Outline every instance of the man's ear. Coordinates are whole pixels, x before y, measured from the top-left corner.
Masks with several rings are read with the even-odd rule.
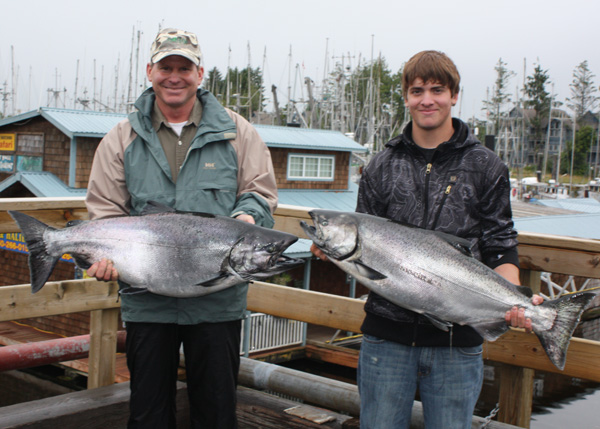
[[[204,69],[202,66],[198,66],[198,86],[200,86],[203,80],[204,74]]]
[[[152,64],[149,62],[147,65],[146,71],[149,82],[152,82],[151,75]]]

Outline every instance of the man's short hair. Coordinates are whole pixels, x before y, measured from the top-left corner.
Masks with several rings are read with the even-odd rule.
[[[435,82],[444,85],[450,89],[452,96],[458,94],[460,82],[460,75],[453,61],[447,55],[442,52],[431,50],[423,51],[416,54],[405,64],[402,77],[402,88],[404,97],[406,98],[409,86],[418,78],[422,79],[424,83]]]

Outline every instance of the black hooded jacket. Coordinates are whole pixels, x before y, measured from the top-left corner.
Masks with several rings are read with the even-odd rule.
[[[415,144],[412,138],[412,123],[407,126],[404,133],[388,142],[384,150],[374,156],[363,172],[359,190],[357,211],[387,218],[426,229],[440,231],[467,239],[471,242],[473,255],[492,268],[506,262],[518,265],[516,232],[513,228],[512,215],[510,204],[510,185],[507,167],[494,153],[482,145],[470,132],[466,124],[458,119],[453,119],[454,134],[450,140],[441,144],[434,150],[424,150]],[[361,332],[408,345],[423,346],[449,346],[466,347],[482,344],[482,339],[471,327],[455,325],[448,333],[435,327],[423,316],[395,305],[371,291],[365,307],[366,315]]]

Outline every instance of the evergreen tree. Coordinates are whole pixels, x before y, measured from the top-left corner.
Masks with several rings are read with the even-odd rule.
[[[524,107],[532,109],[536,112],[530,120],[530,124],[533,129],[533,134],[532,138],[535,151],[540,155],[543,151],[543,129],[542,125],[544,120],[548,118],[551,99],[549,94],[546,90],[546,85],[550,83],[547,69],[543,70],[539,64],[537,64],[532,75],[527,76],[524,91],[526,98],[524,102]]]
[[[251,69],[246,68],[241,70],[237,68],[229,69],[228,76],[223,77],[222,73],[215,67],[208,72],[203,83],[203,87],[211,92],[225,106],[232,109],[247,119],[250,120],[253,113],[262,110],[264,106],[264,92],[262,72],[259,68]]]
[[[493,122],[494,126],[493,134],[497,134],[500,130],[500,123],[504,106],[511,101],[508,88],[510,83],[510,79],[516,74],[507,68],[507,64],[500,57],[494,69],[496,72],[496,79],[491,98],[488,100],[484,100],[484,109],[487,111],[489,119]]]
[[[219,99],[221,99],[222,94],[220,92],[224,87],[223,79],[220,71],[214,66],[205,76],[202,86],[209,91]]]
[[[587,60],[585,60],[576,67],[573,72],[573,80],[570,85],[571,91],[571,97],[567,99],[567,105],[576,115],[577,119],[581,118],[587,111],[593,111],[598,105],[600,98],[594,94],[598,92],[593,80],[596,76],[589,70]]]
[[[578,175],[587,175],[589,172],[589,168],[588,157],[590,149],[590,143],[596,141],[596,132],[591,126],[585,126],[578,130],[575,135],[575,150],[573,154],[573,143],[570,141],[566,142],[566,148],[561,157],[561,174],[568,174],[571,170],[571,159],[574,153],[573,170],[573,174]]]
[[[345,89],[345,96],[354,110],[352,115],[356,140],[364,144],[376,136],[378,146],[383,144],[399,131],[404,118],[404,102],[401,87],[401,70],[394,74],[390,71],[384,58],[380,57],[372,63],[361,65],[353,72]]]

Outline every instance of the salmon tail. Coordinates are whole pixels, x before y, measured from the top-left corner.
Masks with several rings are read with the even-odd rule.
[[[44,233],[48,230],[53,230],[55,229],[30,216],[17,211],[7,211],[15,221],[21,230],[25,239],[29,252],[29,263],[32,293],[38,292],[44,285],[50,276],[60,257],[54,257],[48,253],[44,239]]]
[[[563,370],[566,362],[567,351],[572,335],[578,324],[581,316],[586,306],[596,295],[588,292],[569,295],[556,300],[549,301],[545,301],[542,305],[553,307],[558,312],[551,329],[541,332],[536,332],[541,344],[546,352],[551,361],[558,369]]]

